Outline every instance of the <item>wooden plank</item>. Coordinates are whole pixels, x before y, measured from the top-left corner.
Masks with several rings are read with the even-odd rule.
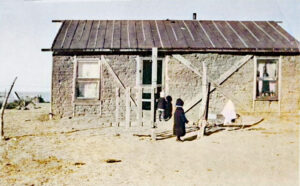
[[[142,77],[141,79],[142,75],[142,61],[140,57],[141,56],[137,56],[136,61],[136,86],[139,87],[142,85]]]
[[[158,32],[157,29],[155,21],[148,21],[150,25],[151,34],[153,39],[153,43],[154,43],[153,47],[162,48],[163,48],[163,45],[162,45],[160,37]]]
[[[85,25],[82,36],[81,37],[80,41],[78,45],[80,45],[77,47],[82,48],[87,48],[88,41],[90,37],[91,28],[93,23],[93,21],[88,20]]]
[[[80,44],[80,41],[82,37],[86,23],[86,21],[79,21],[77,28],[72,40],[70,47],[70,49],[78,49]]]
[[[251,31],[249,30],[245,27],[238,21],[227,21],[231,26],[238,34],[244,41],[248,46],[250,48],[256,48],[259,43],[255,38],[255,35],[254,38],[251,34]]]
[[[55,49],[61,49],[62,46],[67,33],[69,27],[72,21],[64,21],[62,24],[60,29],[57,35],[52,48]]]
[[[106,35],[107,21],[105,20],[102,21],[101,19],[96,36],[96,47],[94,48],[100,48],[98,49],[102,48],[100,49],[104,48],[105,37]]]
[[[251,59],[254,56],[250,55],[247,55],[244,57],[236,63],[233,66],[220,76],[218,80],[216,80],[217,84],[220,85],[224,82],[235,72]]]
[[[268,48],[274,48],[275,46],[274,47],[274,42],[267,37],[253,22],[249,21],[243,21],[243,23],[250,31],[251,29],[251,31],[259,40],[259,44],[260,42],[259,48],[267,49]]]
[[[77,58],[75,55],[73,58],[73,72],[72,87],[73,85],[72,89],[73,91],[72,95],[72,99],[73,113],[72,113],[74,118],[75,115],[75,105],[76,95],[77,97],[76,93],[76,89],[77,77],[77,70],[78,72],[77,63],[78,63]]]
[[[260,21],[262,22],[256,22],[256,24],[258,24],[270,37],[274,39],[274,44],[276,48],[285,48],[290,45],[290,42],[285,39],[287,38],[282,37],[282,35],[278,33],[275,29],[266,22],[264,21]]]
[[[216,48],[230,48],[230,47],[226,42],[225,40],[213,24],[212,21],[199,21],[203,27],[209,37]]]
[[[114,27],[114,21],[110,20],[107,21],[105,36],[104,37],[104,43],[103,48],[108,49],[110,49],[112,46],[113,37]]]
[[[136,112],[137,116],[137,125],[142,126],[143,126],[142,117],[142,95],[143,89],[140,85],[137,89],[137,113]]]
[[[147,46],[145,44],[146,37],[145,35],[145,31],[143,30],[142,21],[136,21],[136,26],[135,24],[136,28],[137,40],[138,48],[147,48]]]
[[[215,23],[219,28],[232,46],[234,48],[248,48],[248,46],[247,44],[234,28],[226,21],[215,21]]]
[[[173,57],[182,63],[186,66],[196,74],[201,77],[202,77],[202,75],[196,66],[194,66],[191,62],[187,60],[183,57],[180,55],[174,54]]]
[[[211,45],[209,43],[205,43],[205,42],[202,38],[197,30],[196,26],[193,24],[197,21],[185,21],[186,26],[188,27],[192,35],[193,35],[195,48],[207,48]],[[200,25],[198,24],[197,24],[198,26]],[[201,31],[203,32],[202,29]]]
[[[154,47],[153,49],[152,47],[152,88],[156,88],[157,86],[157,61],[158,53],[158,49]]]
[[[279,61],[279,65],[278,80],[279,83],[278,87],[279,85],[278,90],[278,111],[280,115],[281,113],[281,100],[282,96],[281,98],[282,84],[282,56],[280,56]]]
[[[279,25],[273,21],[268,22],[275,27],[275,28],[287,38],[289,38],[287,39],[291,42],[292,41],[296,41],[296,39],[285,30]]]
[[[91,49],[96,47],[97,36],[99,27],[100,27],[100,20],[96,21],[92,21],[92,24],[89,37],[87,45],[88,50],[89,49]]]
[[[157,28],[161,36],[161,38],[163,45],[164,48],[172,48],[171,43],[168,36],[165,25],[163,22],[165,21],[158,20],[156,21],[157,25]]]
[[[214,25],[218,32],[226,42],[230,48],[233,48],[232,44],[234,43],[231,44],[229,41],[229,37],[227,40],[227,37],[224,35],[227,30],[225,29],[220,29],[223,27],[223,21],[222,24],[218,25],[214,22],[216,21],[212,21],[213,25]],[[221,28],[219,28],[220,26]]]
[[[17,79],[17,78],[16,76],[8,92],[5,97],[4,102],[3,100],[2,106],[0,110],[0,136],[2,140],[4,137],[4,119],[5,109],[7,105],[8,99],[12,90]]]
[[[130,87],[126,87],[126,113],[125,117],[126,127],[130,127],[131,123],[130,110],[131,109],[130,106],[130,97],[131,99],[130,92],[131,92]]]
[[[150,120],[153,127],[154,129],[155,125],[155,89],[153,86],[151,89],[151,120]]]
[[[182,29],[182,28],[179,23],[181,21],[175,21],[173,22],[175,23],[171,22],[172,27],[177,38],[176,43],[178,44],[179,48],[188,48],[189,46],[183,34]]]
[[[163,22],[166,30],[166,35],[167,33],[170,42],[171,48],[182,48],[182,46],[180,46],[180,45],[177,41],[178,39],[176,34],[172,25],[175,24],[171,22],[173,21],[165,21]]]
[[[122,20],[121,23],[121,27],[120,42],[121,40],[120,44],[120,48],[125,49],[129,49],[130,47],[130,37],[128,33],[130,32],[128,32],[129,26],[129,21]]]
[[[213,48],[215,47],[214,42],[213,44],[209,36],[206,32],[203,27],[199,21],[192,21],[190,22],[194,25],[195,31],[191,30],[192,32],[196,32],[194,34],[195,38],[199,38],[198,37],[203,41],[204,48]]]
[[[146,48],[152,48],[154,45],[154,41],[151,30],[150,23],[151,21],[144,20],[146,21],[142,21],[143,30],[145,34],[145,39],[146,37],[145,44]]]
[[[207,78],[207,64],[206,66],[205,61],[203,61],[202,64],[202,92],[203,101],[201,103],[199,115],[199,120],[204,119],[206,103],[207,93],[208,95],[207,88],[207,83],[208,85]]]
[[[165,91],[166,95],[169,95],[169,82],[170,80],[168,71],[169,67],[169,64],[170,56],[168,55],[166,56],[164,62],[165,60],[164,66],[165,64],[165,72],[164,70],[165,74]]]
[[[130,48],[138,48],[137,37],[136,25],[135,21],[128,21],[128,36],[130,44]]]
[[[113,40],[112,39],[111,43],[112,41],[111,48],[114,48],[119,49],[121,46],[121,21],[117,20],[115,22],[114,20],[114,25],[113,38],[112,36]]]
[[[300,46],[300,44],[297,40],[279,25],[276,23],[272,21],[270,21],[270,24],[274,26],[276,29],[290,40],[290,47],[293,48],[294,48],[299,50]]]
[[[197,137],[198,139],[203,138],[205,130],[205,128],[207,124],[208,106],[209,98],[209,84],[207,81],[207,67],[205,63],[205,62],[202,63],[203,67],[202,84],[202,92],[203,98],[200,111],[200,117],[199,119],[200,121],[198,125],[199,125],[199,129],[197,135]]]
[[[109,72],[113,77],[120,87],[124,90],[126,89],[125,85],[123,83],[116,74],[110,66],[104,56],[101,56],[101,60],[104,65],[106,65],[107,68]],[[134,106],[137,106],[133,98],[130,96],[131,102],[133,102]]]
[[[257,84],[257,58],[255,55],[254,59],[254,63],[252,64],[254,64],[253,79],[253,91],[252,106],[252,112],[255,112],[255,106],[256,94],[256,90],[258,85]]]
[[[179,21],[177,22],[183,35],[188,46],[188,48],[197,48],[197,46],[195,42],[195,39],[190,30],[189,27],[187,27],[186,23],[182,20],[183,21]]]
[[[115,95],[116,99],[116,104],[115,117],[115,121],[117,126],[119,126],[120,122],[120,111],[119,113],[120,109],[120,90],[118,86],[116,89]]]
[[[78,21],[77,20],[73,20],[75,21],[72,21],[69,27],[67,32],[63,43],[62,46],[63,49],[67,49],[70,48],[70,47],[73,37],[74,36],[78,25]]]
[[[241,59],[238,63],[240,65],[236,65],[229,69],[225,74],[228,74],[223,76],[222,76],[217,80],[216,81],[207,76],[208,81],[213,85],[211,92],[218,88],[223,82],[227,79],[235,72],[247,62],[252,56],[248,55]],[[202,75],[197,68],[197,67],[194,66],[187,60],[180,55],[175,55],[174,53],[173,57],[185,65],[199,76],[202,77]],[[201,101],[202,97],[203,96],[199,95],[194,98],[191,103],[193,104],[186,104],[185,107],[185,112],[187,112],[192,108],[198,103]],[[232,96],[226,93],[219,91],[219,93],[223,95],[225,97],[232,100],[242,111],[245,104],[241,103]]]
[[[225,21],[227,25],[231,30],[233,33],[234,31],[234,33],[239,39],[243,44],[244,46],[244,48],[249,48],[247,44],[244,40],[235,29],[236,28],[234,28],[230,25],[228,21]]]

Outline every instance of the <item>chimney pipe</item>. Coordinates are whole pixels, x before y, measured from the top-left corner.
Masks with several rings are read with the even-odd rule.
[[[197,13],[193,13],[193,20],[197,20]]]

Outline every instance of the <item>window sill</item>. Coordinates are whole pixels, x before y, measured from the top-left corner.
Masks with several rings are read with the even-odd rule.
[[[82,105],[86,104],[93,105],[91,104],[95,105],[98,105],[102,102],[98,99],[88,98],[80,98],[78,99],[79,98],[75,99],[73,103],[76,104],[82,104]]]
[[[278,97],[264,97],[262,98],[256,98],[255,101],[279,101]]]

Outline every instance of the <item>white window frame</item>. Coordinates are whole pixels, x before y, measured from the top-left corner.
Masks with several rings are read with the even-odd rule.
[[[101,64],[99,59],[95,58],[75,58],[74,73],[74,100],[100,100],[100,95],[101,85],[100,80],[101,82]],[[96,78],[90,78],[82,77],[78,77],[78,73],[79,63],[96,63],[98,64],[97,68],[99,69],[99,76]],[[97,93],[96,97],[92,98],[84,97],[78,97],[77,94],[77,87],[78,83],[83,83],[97,83]]]
[[[281,81],[281,56],[255,56],[254,59],[254,70],[253,91],[253,101],[279,101],[280,99]],[[276,99],[272,98],[271,99],[263,98],[258,98],[257,95],[257,75],[258,61],[261,60],[277,60],[276,65],[277,74],[276,85],[277,85],[276,92]]]

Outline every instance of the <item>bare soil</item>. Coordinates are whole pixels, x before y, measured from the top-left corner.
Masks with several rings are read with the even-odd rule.
[[[83,117],[48,121],[46,116],[49,110],[49,104],[42,104],[40,109],[22,111],[18,110],[7,110],[5,116],[5,132],[6,140],[0,142],[0,185],[231,185],[255,186],[264,185],[278,185],[295,186],[299,185],[299,127],[300,116],[261,115],[265,120],[254,126],[241,129],[232,128],[225,130],[217,130],[199,140],[195,139],[195,133],[191,124],[187,128],[190,133],[186,135],[184,143],[176,142],[172,134],[172,121],[158,124],[157,135],[158,141],[152,141],[150,136],[151,130],[150,126],[128,128],[124,127],[110,127],[110,124],[104,123],[94,117]]]

